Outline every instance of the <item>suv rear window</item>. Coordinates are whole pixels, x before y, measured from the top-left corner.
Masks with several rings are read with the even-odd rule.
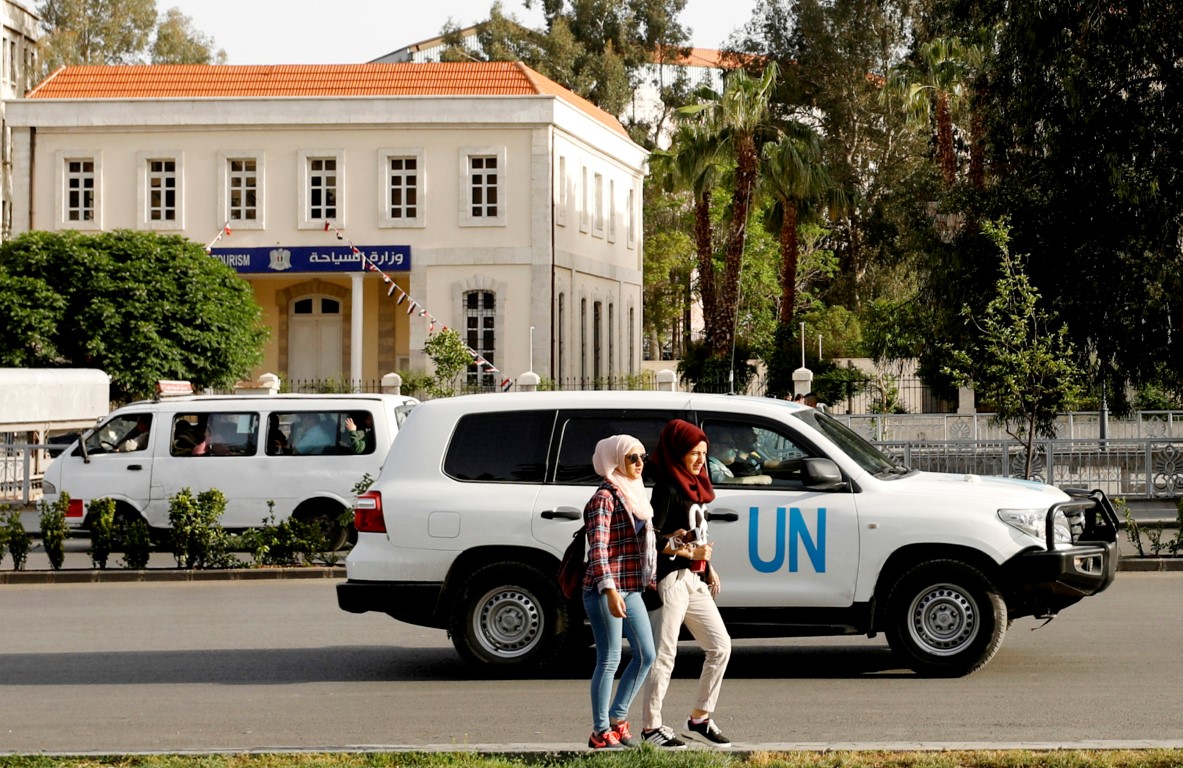
[[[550,439],[554,418],[554,410],[504,413],[483,413],[464,416],[458,422],[446,454],[444,464],[444,473],[455,479],[465,481],[530,483],[543,483]]]

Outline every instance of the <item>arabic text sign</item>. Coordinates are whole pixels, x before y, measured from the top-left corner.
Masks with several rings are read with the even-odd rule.
[[[360,254],[353,252],[348,245],[320,247],[285,246],[236,248],[212,248],[209,253],[240,273],[329,272],[361,271],[363,267]],[[377,246],[356,246],[366,260],[385,272],[411,271],[411,250],[409,245],[381,245]]]

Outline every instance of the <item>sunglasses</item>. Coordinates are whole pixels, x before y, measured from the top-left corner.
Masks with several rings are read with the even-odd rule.
[[[646,453],[638,454],[633,452],[632,454],[628,454],[624,457],[627,463],[639,464],[648,460],[649,455]]]

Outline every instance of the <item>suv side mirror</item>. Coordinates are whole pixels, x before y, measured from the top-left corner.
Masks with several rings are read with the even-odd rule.
[[[802,469],[805,489],[816,491],[833,491],[846,490],[847,486],[838,467],[832,460],[825,458],[804,458]]]

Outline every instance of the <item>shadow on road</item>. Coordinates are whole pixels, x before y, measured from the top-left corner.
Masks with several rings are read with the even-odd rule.
[[[201,684],[266,685],[353,681],[368,682],[484,680],[491,677],[463,663],[451,648],[404,648],[388,646],[334,646],[296,649],[232,649],[164,651],[123,651],[57,654],[31,653],[0,655],[0,686]],[[849,678],[872,674],[880,677],[913,676],[903,668],[886,647],[735,647],[727,674],[728,678],[777,679],[814,679]],[[595,652],[587,648],[542,673],[512,674],[513,679],[589,679]],[[673,677],[694,678],[700,673],[703,655],[696,647],[682,645]]]

